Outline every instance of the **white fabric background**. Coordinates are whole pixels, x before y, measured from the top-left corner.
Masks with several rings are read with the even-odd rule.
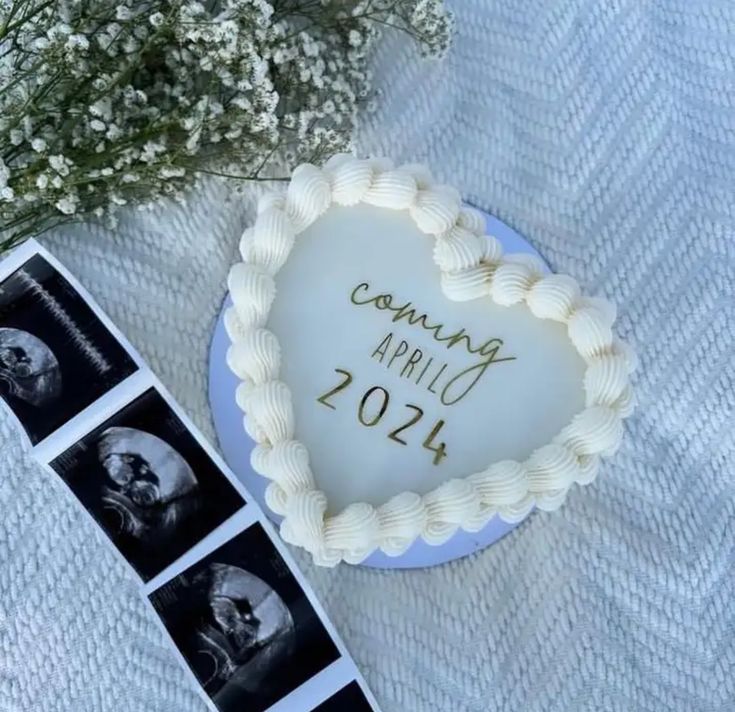
[[[732,710],[735,706],[735,544],[734,422],[735,248],[735,8],[731,2],[464,0],[457,2],[458,38],[445,64],[420,64],[405,39],[387,42],[376,64],[376,82],[383,92],[378,112],[366,118],[359,134],[359,150],[428,162],[437,175],[460,188],[467,199],[495,213],[526,235],[558,270],[576,275],[587,291],[612,297],[619,305],[619,332],[637,347],[642,363],[636,379],[641,407],[628,423],[626,444],[591,487],[575,490],[560,513],[535,515],[505,540],[476,556],[431,570],[397,573],[342,566],[335,570],[316,569],[298,556],[386,712],[517,710]],[[0,416],[0,706],[3,712],[201,712],[205,710],[136,594],[133,580],[71,497],[28,459],[6,414]],[[45,243],[81,278],[209,437],[213,437],[206,395],[206,359],[209,337],[241,231],[249,217],[248,200],[211,184],[193,193],[188,205],[127,216],[117,231],[82,229]]]

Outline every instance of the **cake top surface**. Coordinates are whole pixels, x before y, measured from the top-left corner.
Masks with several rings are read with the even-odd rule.
[[[441,289],[439,271],[432,259],[432,241],[419,231],[408,214],[362,204],[354,207],[332,206],[299,236],[287,261],[275,277],[276,293],[267,324],[281,347],[281,378],[291,390],[297,439],[307,445],[315,481],[328,498],[328,514],[335,514],[353,502],[362,501],[377,506],[408,489],[423,496],[449,479],[482,469],[491,461],[527,458],[536,448],[549,442],[584,405],[583,381],[584,362],[569,341],[562,323],[536,319],[525,306],[499,307],[488,296],[464,302],[448,301]],[[421,445],[439,420],[443,423],[434,440],[445,443],[445,453],[440,455]],[[350,381],[343,389],[323,397],[349,377]],[[385,400],[385,413],[378,417]]]
[[[232,344],[227,361],[242,381],[237,393],[247,431],[257,443],[252,455],[253,468],[269,479],[267,504],[284,519],[280,529],[284,538],[311,551],[318,563],[359,562],[377,548],[398,555],[420,536],[430,543],[442,543],[460,527],[473,532],[497,514],[508,520],[520,519],[534,506],[550,510],[560,505],[572,484],[592,481],[601,456],[612,454],[622,437],[622,420],[633,407],[628,377],[635,363],[631,350],[611,333],[616,310],[605,300],[583,297],[573,278],[550,274],[529,255],[504,255],[497,240],[485,234],[484,218],[462,204],[455,190],[435,183],[425,168],[337,155],[322,168],[306,165],[297,168],[286,192],[270,194],[261,200],[255,225],[246,231],[240,244],[243,261],[232,267],[229,284],[234,304],[225,319]]]

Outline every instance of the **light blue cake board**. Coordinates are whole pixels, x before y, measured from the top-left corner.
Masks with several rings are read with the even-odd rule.
[[[210,347],[209,362],[209,396],[214,424],[222,453],[230,467],[273,522],[279,525],[281,518],[270,511],[265,502],[265,491],[268,481],[253,470],[250,463],[250,454],[255,444],[243,430],[243,413],[236,404],[235,393],[239,380],[230,370],[226,362],[226,353],[230,343],[223,321],[225,309],[231,305],[229,294],[224,301],[216,323]],[[436,565],[466,556],[495,543],[519,524],[503,522],[497,515],[479,532],[471,533],[460,530],[443,545],[432,546],[419,539],[402,556],[390,557],[380,551],[373,553],[361,564],[381,568],[416,568]],[[529,253],[543,259],[536,250],[517,233],[498,219],[485,213],[487,233],[499,239],[506,253]]]

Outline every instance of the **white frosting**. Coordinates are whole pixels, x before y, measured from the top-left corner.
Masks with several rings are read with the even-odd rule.
[[[383,173],[374,173],[372,181],[362,197],[363,202],[379,207],[397,210],[402,210],[410,208],[416,200],[418,189],[416,182],[412,175],[408,172],[391,170]]]
[[[259,213],[252,231],[252,237],[248,236],[252,243],[248,248],[248,253],[253,261],[264,266],[273,275],[286,261],[294,242],[295,232],[293,224],[284,211],[275,207],[271,207]],[[241,252],[245,249],[241,243]]]
[[[566,275],[552,274],[544,277],[531,286],[526,297],[526,302],[533,315],[539,318],[563,322],[567,320],[580,296],[580,290],[576,280]]]
[[[477,266],[486,257],[482,239],[468,229],[456,224],[450,231],[437,237],[434,249],[434,261],[443,272],[461,272]]]
[[[317,219],[329,206],[331,202],[331,187],[328,177],[322,170],[310,164],[302,164],[294,170],[286,195],[285,215],[292,225],[295,233],[300,232]]]
[[[274,334],[265,329],[254,329],[243,332],[240,339],[234,340],[227,353],[227,363],[231,370],[244,381],[259,384],[274,380],[278,377],[280,366],[280,347]]]
[[[513,505],[524,497],[529,490],[528,473],[527,468],[521,463],[511,460],[504,460],[492,464],[484,471],[470,475],[467,479],[472,484],[482,503],[496,507],[501,507]]]
[[[408,209],[411,216],[420,230],[430,235],[440,235],[450,230],[455,224],[460,212],[460,196],[454,189],[441,185],[436,185],[426,189],[417,191],[414,202]]]
[[[462,205],[457,220],[457,225],[466,229],[472,233],[481,236],[485,234],[485,220],[482,214],[477,210],[468,206]],[[487,240],[488,243],[494,245],[498,251],[497,259],[501,259],[502,249],[499,242],[495,237],[490,240]]]
[[[389,555],[399,555],[406,551],[415,540],[418,532],[423,531],[427,517],[427,511],[421,496],[412,492],[404,492],[388,500],[385,504],[378,508],[378,513],[380,532],[380,548]]]
[[[279,381],[270,381],[259,385],[249,386],[245,382],[237,389],[236,396],[238,405],[255,425],[255,431],[260,436],[254,439],[258,442],[272,444],[291,439],[293,435],[294,423],[290,392],[286,384]]]
[[[605,310],[594,304],[582,304],[574,309],[567,320],[567,327],[569,336],[575,347],[583,357],[590,359],[604,352],[612,346],[612,324],[614,319],[609,310]]]
[[[275,284],[271,276],[259,265],[244,263],[238,263],[231,268],[228,278],[228,286],[238,317],[240,326],[244,331],[264,326],[271,305],[275,294]]]
[[[447,298],[456,301],[466,301],[486,296],[494,268],[488,263],[482,262],[476,266],[458,271],[441,273],[441,282],[442,288]]]
[[[308,452],[305,446],[297,440],[285,440],[272,445],[256,445],[251,455],[251,463],[255,471],[266,477],[270,473],[278,477],[271,484],[267,491],[268,503],[274,512],[281,515],[285,514],[288,497],[299,491],[308,491],[314,487],[314,479],[310,469]]]
[[[523,301],[534,281],[538,278],[526,263],[505,261],[498,265],[493,274],[490,286],[490,295],[495,302],[502,306],[511,306]]]
[[[499,241],[486,237],[483,217],[470,208],[462,206],[459,194],[451,187],[436,184],[426,167],[408,164],[395,169],[388,159],[361,160],[344,154],[331,158],[322,169],[306,163],[295,170],[285,195],[274,193],[260,199],[255,225],[244,232],[239,249],[244,261],[231,267],[228,284],[234,305],[225,315],[225,326],[232,342],[227,358],[230,368],[243,380],[236,393],[248,434],[258,443],[251,456],[254,469],[271,481],[265,493],[268,506],[284,518],[280,530],[285,540],[310,550],[317,564],[332,566],[343,560],[358,563],[378,547],[389,555],[400,555],[419,537],[432,544],[442,544],[460,528],[477,531],[496,513],[508,521],[519,521],[534,507],[553,510],[562,504],[572,483],[587,484],[595,478],[601,457],[612,455],[619,446],[623,430],[622,420],[632,412],[634,400],[628,377],[637,364],[631,348],[612,335],[615,308],[603,299],[582,297],[576,281],[565,275],[546,275],[536,259],[517,255],[503,257]],[[294,439],[294,418],[290,390],[279,378],[281,359],[277,338],[265,327],[275,292],[273,276],[287,259],[296,238],[333,204],[351,206],[362,202],[390,210],[407,210],[420,230],[435,239],[434,259],[441,272],[441,286],[447,298],[461,302],[489,295],[497,304],[509,306],[525,302],[533,316],[565,323],[572,344],[588,364],[584,379],[586,408],[577,414],[552,442],[535,450],[525,462],[502,460],[462,479],[451,479],[423,496],[407,491],[376,507],[358,501],[333,516],[327,516],[327,497],[316,487],[306,446]]]

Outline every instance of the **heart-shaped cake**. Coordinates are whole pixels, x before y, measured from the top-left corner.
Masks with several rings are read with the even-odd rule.
[[[435,183],[425,167],[338,155],[320,168],[306,164],[296,168],[286,191],[261,198],[255,225],[244,232],[240,247],[243,261],[233,266],[228,281],[233,303],[224,320],[231,342],[227,363],[242,381],[236,392],[246,431],[257,444],[251,455],[252,468],[270,480],[266,493],[267,505],[282,518],[282,537],[309,550],[318,564],[359,563],[377,548],[389,555],[401,555],[419,536],[431,544],[442,544],[460,528],[477,532],[495,515],[512,522],[525,517],[533,506],[548,510],[559,507],[573,483],[586,484],[595,478],[600,458],[615,453],[634,402],[628,379],[636,361],[630,348],[612,334],[615,308],[604,299],[583,297],[575,279],[550,273],[530,255],[503,255],[498,240],[486,234],[483,216],[463,205],[455,189]]]

